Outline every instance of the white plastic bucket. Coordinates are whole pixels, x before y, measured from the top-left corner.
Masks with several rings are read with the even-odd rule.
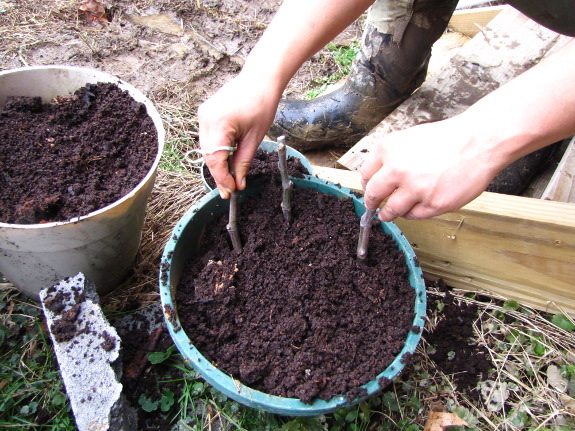
[[[37,300],[40,289],[52,286],[61,280],[81,272],[95,285],[99,294],[106,294],[119,285],[127,276],[133,265],[140,243],[147,202],[155,181],[157,169],[164,146],[165,132],[159,114],[149,99],[134,87],[114,76],[92,69],[64,66],[42,66],[15,69],[0,72],[0,108],[8,96],[41,96],[46,103],[56,96],[71,94],[88,83],[112,82],[128,92],[135,100],[144,104],[155,125],[158,136],[158,152],[152,167],[143,179],[131,192],[112,204],[83,216],[68,221],[29,225],[0,223],[0,271],[16,288],[29,297]]]

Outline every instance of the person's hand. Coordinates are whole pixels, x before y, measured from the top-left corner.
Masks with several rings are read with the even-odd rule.
[[[227,199],[232,191],[245,188],[245,178],[256,151],[273,120],[281,94],[279,90],[275,91],[273,86],[258,81],[253,77],[241,74],[227,83],[215,94],[201,105],[198,110],[200,145],[204,155],[204,160],[216,184],[222,198]],[[235,179],[230,173],[228,162],[229,151],[220,147],[237,147],[233,157],[233,164]]]
[[[490,147],[474,140],[463,116],[459,116],[443,121],[416,126],[387,135],[370,150],[370,156],[361,169],[365,206],[373,211],[387,198],[385,205],[379,210],[379,220],[384,221],[391,221],[399,217],[410,219],[423,219],[459,209],[482,193],[499,171],[504,167],[503,163],[491,154]]]

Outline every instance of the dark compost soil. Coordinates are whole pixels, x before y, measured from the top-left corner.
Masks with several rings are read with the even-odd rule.
[[[494,368],[487,349],[484,345],[478,344],[474,334],[473,324],[480,318],[478,304],[457,301],[451,290],[443,281],[439,280],[433,284],[438,288],[438,293],[429,296],[429,309],[434,308],[441,302],[443,306],[438,324],[432,329],[426,327],[423,334],[424,340],[433,348],[434,352],[429,354],[429,358],[433,361],[438,371],[451,376],[456,390],[478,400],[480,394],[477,383],[486,379],[490,370]]]
[[[89,84],[69,96],[56,97],[51,103],[43,104],[40,97],[12,97],[7,100],[0,114],[0,221],[6,223],[29,224],[68,220],[82,216],[111,204],[131,191],[145,176],[151,167],[157,154],[158,140],[156,129],[143,104],[135,101],[128,93],[112,83]]]
[[[368,264],[362,263],[356,258],[359,224],[350,199],[343,200],[308,189],[295,189],[292,198],[293,223],[287,227],[280,207],[281,188],[274,177],[259,195],[248,198],[241,204],[239,224],[243,247],[240,253],[232,252],[226,227],[227,216],[222,217],[206,229],[197,257],[188,263],[177,291],[176,301],[181,322],[192,342],[206,357],[222,370],[250,387],[275,395],[298,398],[307,403],[317,398],[328,400],[341,393],[353,398],[364,394],[358,387],[375,378],[399,353],[410,330],[418,331],[422,328],[413,328],[415,293],[408,281],[408,269],[403,256],[392,239],[377,225],[372,228]]]

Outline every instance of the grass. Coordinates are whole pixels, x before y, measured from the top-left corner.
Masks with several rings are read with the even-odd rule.
[[[320,60],[327,64],[331,64],[335,70],[328,75],[324,75],[313,80],[315,87],[305,93],[304,99],[312,99],[317,97],[323,93],[332,85],[344,78],[349,74],[353,60],[359,51],[360,48],[358,40],[354,40],[348,45],[337,45],[331,42],[325,49],[320,56]]]
[[[434,348],[423,342],[418,348],[418,358],[404,375],[398,378],[382,392],[353,407],[340,409],[331,414],[308,418],[295,418],[276,415],[248,408],[227,398],[201,379],[189,366],[173,346],[149,355],[149,370],[165,370],[158,373],[158,396],[139,397],[140,408],[155,414],[163,415],[173,423],[173,430],[202,430],[213,429],[301,431],[306,430],[357,431],[362,430],[396,430],[415,431],[423,429],[429,411],[439,406],[446,411],[455,413],[470,425],[459,430],[494,430],[565,431],[575,429],[575,325],[572,319],[560,313],[546,314],[521,306],[515,302],[479,299],[474,292],[454,291],[457,301],[476,304],[479,309],[470,343],[479,343],[487,347],[494,366],[485,380],[478,383],[483,396],[474,400],[454,389],[451,376],[440,373],[427,355]],[[38,305],[23,297],[7,283],[3,283],[0,290],[0,428],[20,430],[75,430],[74,422]],[[441,300],[431,302],[428,314],[430,328],[434,328],[443,313],[441,294],[430,288],[430,295]],[[107,311],[108,318],[115,313]]]
[[[0,288],[0,353],[0,416],[0,428],[14,430],[42,430],[46,429],[63,430],[74,430],[75,426],[66,394],[62,385],[55,357],[43,324],[42,312],[38,305],[22,297],[5,282]]]

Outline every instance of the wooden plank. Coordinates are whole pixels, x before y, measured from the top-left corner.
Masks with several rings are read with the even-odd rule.
[[[565,44],[569,39],[539,25],[511,7],[507,6],[491,22],[489,26],[464,45],[451,59],[448,65],[425,82],[415,93],[338,160],[338,165],[353,170],[359,169],[366,157],[369,157],[369,148],[378,140],[388,133],[426,122],[436,121],[451,117],[462,112],[482,97],[527,69],[553,49],[557,43]]]
[[[456,10],[452,16],[447,27],[456,32],[461,33],[469,37],[473,37],[491,22],[504,8],[504,6],[491,6],[485,7],[461,10]]]
[[[575,137],[573,137],[570,142],[556,170],[544,191],[541,197],[543,199],[564,202],[575,203]]]
[[[486,291],[544,311],[553,312],[563,311],[575,318],[575,209],[575,204],[541,200],[518,196],[503,195],[486,192],[460,210],[425,220],[414,221],[399,219],[395,222],[413,246],[427,279],[443,278],[452,287]],[[314,166],[314,171],[318,177],[341,185],[355,191],[361,191],[360,173],[352,171]]]

